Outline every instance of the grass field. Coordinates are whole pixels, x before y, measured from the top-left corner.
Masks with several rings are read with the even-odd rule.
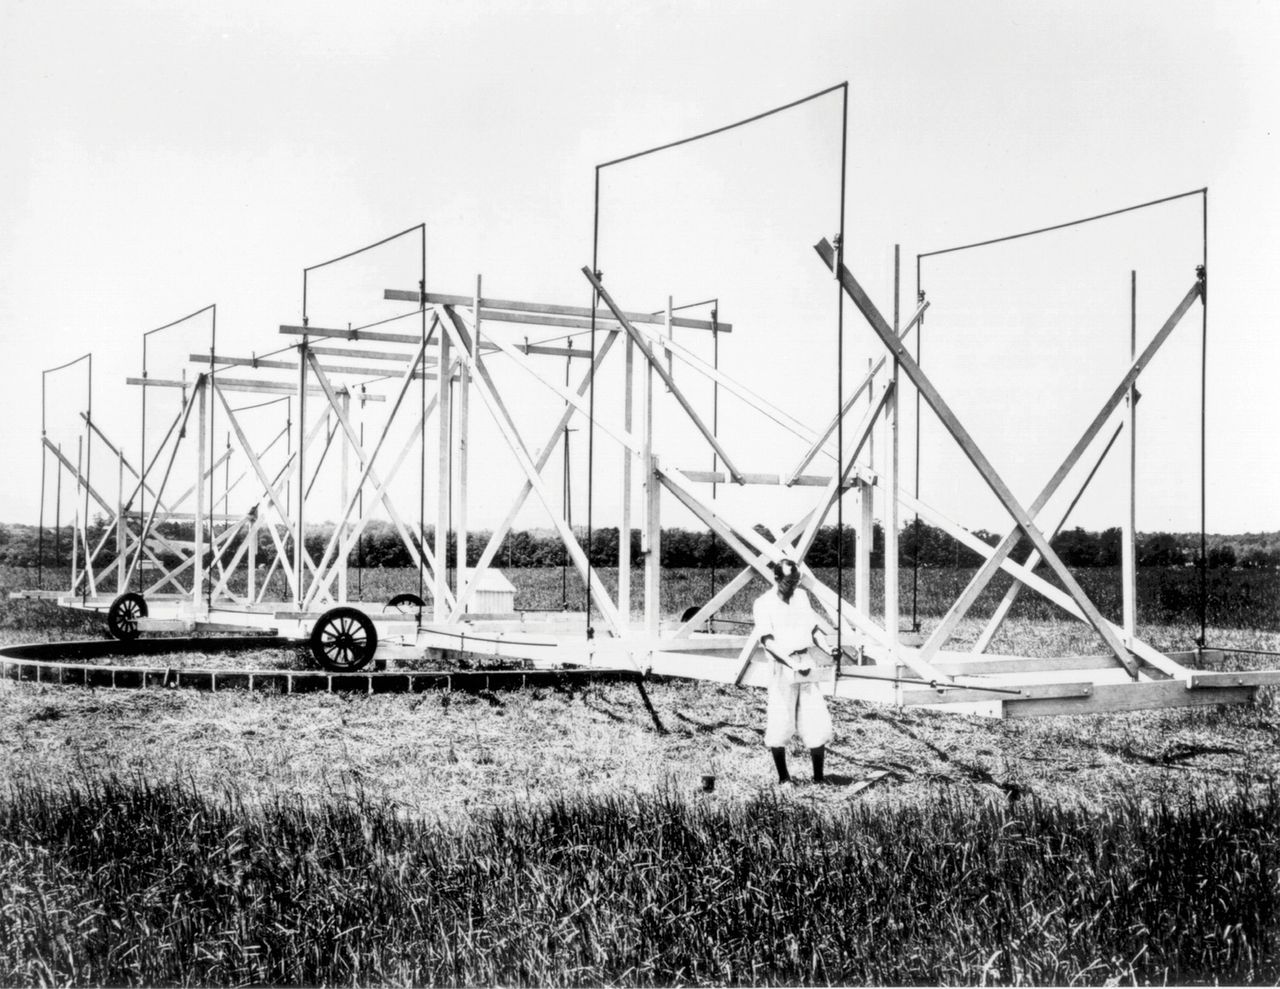
[[[1280,720],[1271,694],[1252,707],[1003,722],[842,702],[832,705],[837,734],[827,761],[835,785],[776,793],[762,743],[763,695],[716,685],[669,682],[647,688],[667,732],[657,733],[633,684],[595,685],[584,690],[368,697],[96,690],[0,683],[0,921],[3,984],[231,983],[646,984],[933,982],[1276,981],[1280,931],[1275,905]],[[37,602],[0,602],[3,641],[97,637],[100,622]],[[1001,637],[1025,652],[1094,651],[1096,644],[1073,625],[1020,616]],[[1210,627],[1211,643],[1280,649],[1280,632],[1255,603],[1255,627]],[[524,608],[559,597],[559,573],[512,571]],[[1178,623],[1147,622],[1139,631],[1158,646],[1185,646],[1198,629],[1185,617]],[[704,573],[670,579],[672,612],[702,598]],[[410,574],[365,574],[373,601],[405,589]],[[714,793],[696,792],[704,772],[716,774]],[[0,571],[5,594],[26,575]],[[794,751],[793,772],[807,777],[802,750]],[[962,626],[960,639],[977,635],[977,619]],[[297,662],[289,654],[262,653],[271,662]]]

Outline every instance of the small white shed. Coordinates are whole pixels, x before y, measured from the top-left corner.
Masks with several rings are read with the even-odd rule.
[[[489,614],[515,614],[514,603],[515,588],[500,570],[486,569],[480,576],[476,591],[467,608],[468,613]]]

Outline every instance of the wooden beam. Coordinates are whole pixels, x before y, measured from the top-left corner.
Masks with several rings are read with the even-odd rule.
[[[623,450],[622,462],[621,515],[619,529],[618,562],[618,608],[625,627],[629,629],[631,610],[631,518],[633,487],[632,469],[635,456],[633,451]],[[625,352],[623,402],[623,430],[630,434],[633,428],[634,386],[634,342],[628,336]]]
[[[650,349],[644,339],[617,306],[594,273],[588,267],[583,267],[582,271],[606,305],[617,315],[622,326],[636,343],[641,354],[654,368],[696,427],[719,457],[736,482],[740,483],[740,472],[717,438],[706,425]]]
[[[571,306],[481,298],[480,305],[496,312],[481,311],[485,320],[504,322],[516,322],[513,316],[520,313],[537,313],[549,315],[586,318],[584,322],[574,324],[574,328],[589,328],[592,311],[589,307]],[[422,294],[415,290],[386,289],[384,293],[385,300],[406,301],[421,304],[472,307],[473,299],[467,296],[432,293]],[[732,332],[732,324],[680,317],[673,321],[673,325],[709,331],[714,328],[721,332]],[[625,312],[624,316],[632,323],[663,324],[663,314]],[[614,316],[608,309],[596,309],[597,329],[600,320],[614,321]]]
[[[288,382],[265,381],[256,381],[249,379],[231,379],[218,375],[218,386],[226,391],[286,395],[296,395],[298,390],[297,386]],[[127,377],[126,384],[137,386],[172,388],[187,390],[193,386],[192,382],[175,379],[139,378]],[[359,396],[362,401],[384,402],[386,398],[379,394],[368,393]],[[321,391],[315,388],[308,388],[307,395],[321,395]]]
[[[240,366],[280,370],[288,370],[297,371],[299,367],[298,362],[255,358],[232,357],[225,355],[219,355],[214,358],[216,363],[228,366]],[[387,377],[380,369],[373,367],[363,367],[356,365],[346,365],[324,364],[323,367],[327,374],[344,374],[365,375],[382,379]],[[428,371],[415,370],[414,377],[436,380],[437,374]],[[191,359],[200,363],[207,363],[209,359],[208,355],[191,355]],[[315,353],[322,348],[309,348],[310,352]],[[399,364],[409,355],[402,355]],[[433,357],[432,364],[438,360]]]

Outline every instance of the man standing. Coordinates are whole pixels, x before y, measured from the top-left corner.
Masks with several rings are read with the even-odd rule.
[[[824,749],[833,736],[831,719],[815,673],[817,657],[810,651],[820,647],[819,634],[830,640],[832,633],[819,619],[812,606],[808,593],[798,589],[800,574],[798,564],[785,553],[778,562],[769,566],[775,577],[775,587],[756,599],[753,606],[755,633],[760,644],[773,659],[773,670],[768,689],[767,718],[765,743],[772,753],[780,784],[790,783],[785,746],[797,733],[811,752],[814,782],[824,783]]]

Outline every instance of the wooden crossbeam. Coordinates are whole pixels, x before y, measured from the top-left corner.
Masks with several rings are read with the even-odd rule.
[[[509,322],[527,322],[515,317],[519,314],[539,314],[564,317],[585,317],[585,321],[571,323],[546,323],[542,325],[570,325],[574,328],[589,328],[592,309],[585,307],[525,302],[488,298],[480,298],[481,318],[486,321]],[[422,294],[415,290],[386,289],[384,299],[430,305],[447,305],[471,310],[475,302],[472,296],[450,295],[435,293]],[[732,324],[683,317],[673,318],[671,325],[686,328],[722,332],[732,332]],[[661,314],[627,312],[622,315],[632,323],[666,324],[665,315]],[[614,314],[607,310],[596,309],[597,329],[600,321],[615,322]]]
[[[299,370],[298,361],[236,357],[218,355],[213,358],[215,363],[228,366],[240,366],[280,370]],[[335,364],[325,363],[323,367],[327,374],[345,374],[364,375],[381,378],[385,377],[378,368],[355,365]],[[435,380],[438,376],[435,372],[415,370],[414,377]],[[209,359],[208,355],[193,354],[189,356],[193,362],[208,364]],[[310,353],[315,353],[321,348],[308,348]],[[352,354],[357,357],[361,355]]]
[[[217,374],[218,386],[226,391],[273,394],[278,395],[296,395],[298,391],[297,385],[287,382],[271,381],[256,381],[249,379],[233,379]],[[194,382],[177,379],[166,379],[127,377],[126,384],[137,386],[188,389],[194,386]],[[368,393],[358,396],[361,401],[383,402],[386,398],[380,394]],[[324,395],[319,388],[310,387],[306,390],[308,395]],[[344,392],[345,388],[338,391]]]
[[[687,469],[682,468],[681,472],[688,480],[699,483],[724,484],[730,479],[724,472]],[[763,473],[743,472],[741,476],[744,485],[782,486],[787,483],[781,474],[773,473]],[[823,487],[831,482],[831,475],[821,475],[807,474],[798,476],[789,483],[795,486]],[[846,479],[843,486],[848,489],[856,485],[859,481]]]
[[[372,330],[348,330],[290,325],[280,325],[279,333],[286,335],[355,341],[367,341],[398,344],[417,347],[423,336],[419,333],[415,334]],[[428,336],[428,347],[438,347],[440,343],[439,339]],[[482,344],[482,350],[494,349],[487,344]]]

